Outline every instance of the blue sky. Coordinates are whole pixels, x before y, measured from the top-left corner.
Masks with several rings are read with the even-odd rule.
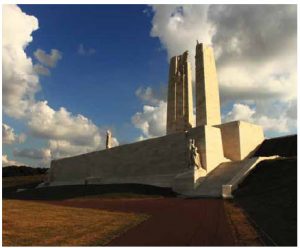
[[[296,7],[291,5],[250,6],[186,5],[181,6],[167,5],[154,6],[138,5],[20,5],[5,9],[3,20],[7,33],[4,37],[3,114],[4,131],[8,133],[7,141],[3,140],[3,154],[6,160],[38,166],[49,165],[50,159],[103,148],[105,130],[111,128],[116,144],[130,143],[137,140],[159,136],[165,134],[166,89],[168,78],[168,62],[170,57],[189,49],[192,66],[196,38],[201,42],[210,43],[214,48],[216,57],[222,103],[222,112],[223,122],[239,119],[263,125],[267,137],[296,133],[296,68],[295,64],[296,40]],[[48,71],[50,75],[44,75],[34,70],[35,66],[39,66]],[[279,52],[279,46],[288,47],[285,54]],[[14,23],[9,22],[10,15],[14,19]],[[47,64],[50,58],[54,64]]]
[[[123,5],[118,6],[106,5],[100,7],[96,5],[64,5],[60,6],[46,5],[20,5],[23,11],[38,18],[40,27],[33,35],[33,41],[27,49],[28,54],[32,57],[33,52],[39,48],[49,51],[54,47],[63,53],[63,59],[59,61],[58,66],[51,72],[51,76],[41,78],[43,90],[39,92],[38,98],[42,100],[46,99],[56,109],[63,106],[73,113],[81,113],[94,121],[95,125],[113,127],[116,135],[126,142],[131,141],[140,133],[131,124],[131,116],[141,109],[141,104],[135,93],[138,87],[150,85],[154,87],[167,83],[168,63],[165,50],[161,49],[159,39],[149,37],[151,26],[151,15],[144,12],[148,7],[144,5],[134,6]],[[77,52],[81,43],[85,49],[95,49],[95,54],[83,56]]]

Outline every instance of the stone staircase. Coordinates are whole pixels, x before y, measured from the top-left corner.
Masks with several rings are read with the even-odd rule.
[[[254,158],[245,159],[241,161],[234,161],[221,163],[220,165],[209,173],[207,175],[198,185],[195,189],[184,192],[182,192],[182,195],[190,197],[232,197],[231,193],[238,185],[256,165],[259,162],[266,159],[274,159],[274,157],[252,157]]]

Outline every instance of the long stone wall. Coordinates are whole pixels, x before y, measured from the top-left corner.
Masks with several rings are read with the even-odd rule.
[[[168,187],[171,186],[174,176],[186,169],[187,165],[187,144],[186,135],[182,132],[161,137],[116,147],[106,150],[98,151],[77,156],[52,161],[50,172],[50,185],[69,184],[100,183],[142,183]]]
[[[72,157],[52,161],[49,176],[50,186],[60,185],[83,184],[137,183],[166,187],[171,187],[178,192],[196,187],[199,182],[222,163],[230,160],[241,160],[256,148],[263,141],[263,134],[262,129],[258,126],[248,123],[238,121],[215,126],[200,126],[190,129],[187,133],[180,132],[156,138],[125,145]],[[202,168],[197,169],[189,167],[189,148],[188,150],[189,139],[194,139],[199,152]]]

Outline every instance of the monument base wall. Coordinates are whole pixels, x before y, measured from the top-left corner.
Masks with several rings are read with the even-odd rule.
[[[115,147],[105,150],[84,154],[78,156],[65,158],[52,161],[50,171],[50,185],[65,183],[66,184],[74,184],[75,182],[84,183],[97,183],[101,184],[108,183],[142,183],[170,187],[175,176],[182,171],[187,168],[187,152],[187,142],[185,133],[182,132],[161,137]]]
[[[50,185],[77,184],[99,184],[122,183],[140,183],[165,187],[172,187],[177,182],[181,184],[184,182],[196,183],[198,179],[226,160],[223,154],[221,132],[219,128],[208,126],[200,126],[192,129],[187,133],[181,132],[168,135],[161,137],[115,147],[109,149],[51,161],[49,176]],[[186,174],[187,170],[190,170],[189,165],[190,160],[188,147],[189,139],[194,139],[200,155],[202,167],[205,171],[199,174],[198,170],[193,174],[190,173]],[[182,181],[181,176],[176,175],[183,175],[184,180]]]

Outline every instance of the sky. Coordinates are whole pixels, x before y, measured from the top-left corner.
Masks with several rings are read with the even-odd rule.
[[[114,146],[165,135],[166,119],[166,106],[169,59],[188,50],[194,76],[194,51],[197,40],[211,45],[214,49],[217,67],[222,108],[222,121],[244,120],[263,126],[266,138],[296,133],[297,120],[297,9],[296,5],[97,5],[3,5],[2,80],[2,107],[3,111],[2,136],[3,149],[2,158],[3,166],[13,165],[49,166],[51,160],[97,150],[104,149],[105,133],[108,128],[112,131]]]

